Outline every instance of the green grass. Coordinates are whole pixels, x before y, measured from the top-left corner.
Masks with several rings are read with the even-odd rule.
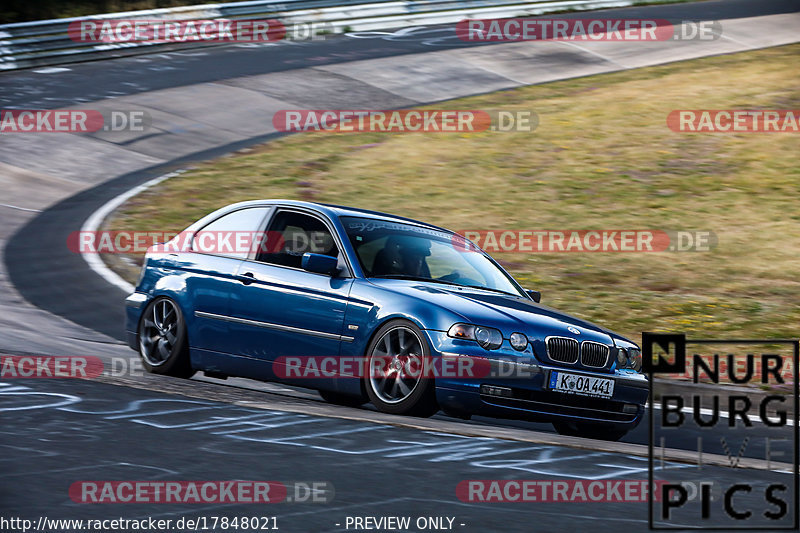
[[[546,84],[456,100],[432,107],[495,110],[533,109],[539,114],[540,124],[536,132],[451,134],[348,134],[310,133],[290,136],[259,147],[206,163],[137,197],[122,207],[106,225],[115,230],[178,230],[212,210],[235,201],[258,198],[293,198],[365,207],[419,219],[454,229],[678,229],[715,231],[719,247],[708,253],[630,253],[494,254],[525,286],[543,291],[543,303],[608,326],[636,339],[642,331],[684,331],[691,335],[750,337],[797,336],[800,319],[800,258],[800,214],[798,210],[800,134],[681,134],[668,130],[665,117],[673,109],[800,109],[800,79],[796,75],[800,46],[794,45]]]

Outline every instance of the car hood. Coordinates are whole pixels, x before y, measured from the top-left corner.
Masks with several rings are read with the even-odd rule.
[[[404,280],[374,279],[369,280],[384,289],[414,297],[446,309],[463,317],[464,322],[499,328],[506,337],[514,331],[524,333],[531,338],[542,339],[547,336],[555,335],[575,338],[579,340],[591,340],[613,345],[615,339],[631,342],[623,337],[595,324],[526,299],[471,288]],[[577,329],[579,333],[570,330],[570,328]]]

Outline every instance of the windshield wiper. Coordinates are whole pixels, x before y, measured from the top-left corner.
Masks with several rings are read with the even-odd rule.
[[[450,285],[460,287],[471,288],[489,291],[517,297],[521,296],[509,292],[494,288],[480,286],[460,284],[458,283],[428,277],[398,274],[387,274],[385,275],[374,275],[369,277],[375,278],[394,279],[399,279],[430,282]]]
[[[465,287],[489,291],[503,294],[517,297],[521,297],[520,295],[501,290],[499,289],[480,286],[468,285],[458,285]]]
[[[399,279],[417,281],[421,281],[460,286],[464,286],[459,284],[447,281],[422,276],[418,276],[399,274],[386,274],[384,275],[374,275],[369,277],[373,278],[394,279]]]

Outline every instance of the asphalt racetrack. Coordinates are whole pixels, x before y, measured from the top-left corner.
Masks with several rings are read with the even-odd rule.
[[[187,381],[132,372],[99,380],[2,380],[0,390],[3,430],[0,434],[0,515],[26,518],[122,518],[274,517],[282,531],[352,531],[355,517],[438,517],[430,522],[461,531],[583,531],[600,525],[644,531],[649,521],[646,503],[502,503],[461,501],[456,488],[466,480],[499,479],[568,480],[647,480],[648,419],[618,445],[557,436],[549,425],[478,418],[464,422],[441,414],[424,421],[326,404],[312,391],[239,379],[223,381],[199,376]],[[580,49],[551,43],[538,47],[464,43],[453,37],[452,25],[338,36],[319,41],[248,46],[230,45],[0,74],[0,106],[4,109],[61,108],[148,109],[155,128],[137,137],[111,133],[0,138],[0,247],[0,354],[89,355],[109,360],[132,360],[136,356],[122,341],[123,291],[92,271],[82,257],[63,245],[102,204],[154,177],[283,135],[270,125],[270,112],[287,107],[399,108],[560,79],[789,43],[798,40],[798,3],[790,0],[728,0],[610,10],[607,17],[721,21],[724,37],[710,43],[669,43],[632,49],[624,42]],[[149,481],[258,479],[284,483],[294,500],[265,505],[233,503],[161,504],[86,504],[69,497],[74,482],[120,479]],[[662,479],[695,482],[714,480],[715,491],[742,478],[742,474],[718,461],[696,469],[684,459],[657,463]],[[742,457],[763,460],[768,446],[790,464],[792,429],[779,435],[789,440],[767,444],[776,435],[757,423],[728,442],[735,455],[743,438],[750,438]],[[708,456],[726,457],[719,433],[684,430],[668,447],[694,454],[701,436]],[[780,479],[792,488],[791,472],[772,472],[748,468],[747,477],[758,488]],[[763,525],[764,495],[756,491],[736,498],[742,507],[751,507]],[[320,502],[302,500],[302,486],[322,481]],[[723,524],[718,491],[709,524]],[[668,525],[693,527],[697,521],[672,522]]]

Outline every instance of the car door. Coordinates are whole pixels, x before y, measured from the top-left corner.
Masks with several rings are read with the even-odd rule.
[[[238,209],[224,214],[197,230],[192,237],[190,253],[171,254],[174,266],[181,271],[190,308],[185,310],[190,330],[189,338],[191,347],[200,355],[204,352],[217,352],[228,353],[232,350],[229,341],[229,324],[226,319],[229,312],[231,294],[240,285],[236,278],[240,263],[250,255],[251,248],[235,244],[237,235],[259,234],[272,207],[268,206],[257,206]]]
[[[341,244],[327,220],[320,214],[295,208],[277,208],[267,228],[267,245],[251,258],[240,265],[237,277],[240,281],[231,298],[231,332],[241,355],[273,362],[282,356],[319,357],[338,356],[341,342],[350,340],[343,331],[345,314],[352,281],[351,272],[341,251]],[[339,259],[339,272],[334,276],[304,271],[301,266],[302,254],[309,252],[335,256]]]

